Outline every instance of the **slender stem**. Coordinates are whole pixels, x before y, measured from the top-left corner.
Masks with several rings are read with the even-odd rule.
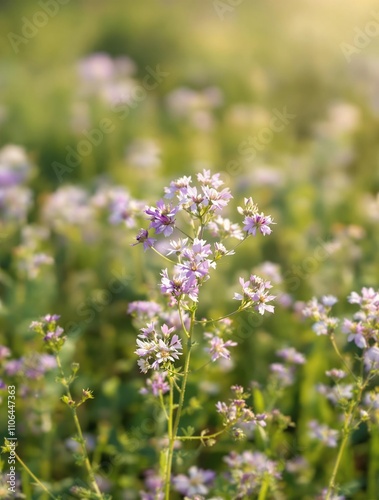
[[[203,441],[208,439],[212,439],[222,434],[235,424],[235,421],[231,424],[226,426],[221,430],[212,434],[205,435],[201,436],[176,436],[177,441],[178,440],[201,440]]]
[[[335,341],[335,339],[333,335],[331,335],[330,338],[332,345],[337,355],[340,359],[348,371],[355,381],[357,381],[357,379],[355,375],[340,352],[338,347]]]
[[[349,409],[345,416],[343,431],[343,438],[340,447],[333,469],[332,475],[329,484],[325,500],[330,500],[335,487],[335,482],[336,478],[339,468],[341,460],[349,438],[352,428],[351,426],[356,408],[357,408],[361,400],[363,392],[366,387],[368,383],[369,379],[367,378],[365,382],[360,384],[358,393],[355,400],[351,404]]]
[[[169,444],[166,468],[165,487],[165,500],[169,500],[170,494],[171,471],[174,447],[184,403],[184,399],[189,370],[190,358],[192,346],[192,335],[195,319],[195,311],[191,311],[191,322],[189,331],[185,330],[188,336],[187,345],[187,349],[184,366],[184,370],[182,382],[180,390],[179,402],[177,406],[177,410],[174,422],[173,421],[173,404],[170,402],[170,409],[168,426]],[[179,305],[179,312],[180,310],[180,303]],[[173,397],[171,394],[170,399]],[[171,388],[172,388],[172,384],[170,384]],[[172,394],[172,389],[170,391]]]
[[[169,442],[169,446],[166,466],[165,485],[165,499],[169,500],[170,494],[171,471],[172,465],[173,449],[175,440],[173,436],[173,386],[171,378],[170,381],[169,404],[168,432]]]
[[[70,407],[72,412],[73,418],[75,425],[79,438],[85,466],[92,487],[99,499],[102,500],[103,496],[96,482],[95,477],[88,455],[80,423],[77,414],[76,407]],[[61,363],[59,355],[57,353],[56,357],[57,363],[67,395],[70,401],[73,400],[70,392],[69,385],[66,381],[64,372]]]
[[[160,389],[159,394],[159,398],[162,409],[166,419],[169,421],[170,419],[168,414],[166,410],[165,404],[163,398],[162,392]],[[170,387],[170,391],[171,393],[171,389]]]
[[[196,323],[205,324],[210,323],[214,323],[222,320],[223,319],[227,318],[239,312],[241,312],[241,310],[240,308],[228,314],[213,320],[214,319],[206,320],[196,320]]]
[[[268,492],[269,486],[269,482],[267,476],[268,475],[264,475],[262,484],[260,490],[258,498],[258,500],[265,500],[266,496]]]
[[[29,468],[18,455],[19,454],[15,453],[15,456],[17,460],[24,469],[31,477],[44,491],[48,496],[55,500],[58,498],[53,495],[53,494],[49,492],[45,485],[37,478]]]
[[[329,484],[325,500],[330,500],[332,494],[335,487],[335,481],[343,454],[347,443],[349,438],[350,432],[346,431],[342,441],[340,447],[333,470],[331,478]]]
[[[184,231],[182,230],[178,227],[175,228],[187,237],[193,242],[194,238],[193,238]]]
[[[182,327],[184,332],[189,339],[190,335],[190,334],[186,328],[185,324],[184,323],[183,317],[180,305],[180,301],[178,304],[178,310],[181,323]]]
[[[167,261],[173,264],[175,264],[175,262],[167,257],[167,256],[164,255],[155,248],[153,247],[150,248],[158,255]]]

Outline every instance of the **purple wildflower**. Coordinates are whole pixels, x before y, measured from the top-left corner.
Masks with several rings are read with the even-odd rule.
[[[135,352],[141,359],[137,361],[141,371],[145,373],[151,368],[155,370],[163,369],[168,363],[172,363],[180,357],[182,349],[181,341],[176,333],[170,338],[171,333],[175,330],[173,327],[170,328],[165,324],[161,326],[161,333],[157,332],[154,327],[154,323],[149,323],[146,328],[142,328],[136,342],[138,347]]]
[[[0,346],[0,361],[10,356],[11,352],[10,349],[5,346],[1,345]]]
[[[198,299],[198,286],[195,274],[186,274],[182,272],[176,273],[172,279],[169,278],[167,269],[164,269],[161,273],[162,278],[161,281],[161,292],[164,294],[170,294],[176,302],[184,295],[186,295],[196,303]]]
[[[206,349],[211,355],[211,361],[215,361],[221,357],[226,359],[230,359],[230,353],[228,347],[238,346],[236,342],[229,340],[225,342],[222,338],[218,336],[211,333],[205,333],[205,337],[209,338],[209,343],[210,347]]]
[[[224,183],[220,178],[220,173],[218,173],[211,175],[211,171],[203,168],[203,172],[197,174],[197,180],[204,186],[208,186],[217,189],[223,185]]]
[[[157,234],[163,233],[164,237],[170,236],[173,232],[175,225],[175,216],[179,209],[178,207],[173,207],[169,204],[166,205],[162,199],[157,202],[157,207],[146,208],[145,213],[150,216],[151,223],[149,227],[154,228]]]
[[[277,351],[276,354],[283,359],[288,362],[294,364],[304,364],[305,362],[305,357],[299,352],[295,349],[291,347],[292,348],[285,348]]]
[[[274,312],[274,306],[266,304],[275,298],[275,296],[269,295],[268,290],[272,287],[269,281],[265,281],[261,278],[255,275],[251,275],[249,280],[245,282],[243,278],[239,278],[239,280],[243,290],[243,294],[235,293],[233,299],[242,301],[241,308],[253,306],[262,316],[265,311],[272,313]]]
[[[154,372],[152,376],[146,380],[146,387],[140,390],[140,394],[145,394],[152,393],[156,397],[162,394],[162,395],[166,393],[170,390],[170,385],[166,380],[167,372]]]
[[[143,247],[145,251],[149,248],[153,247],[156,240],[156,239],[149,237],[149,235],[148,230],[144,229],[140,229],[136,237],[137,243],[131,244],[131,246],[135,246],[141,243],[143,243]]]
[[[150,319],[154,317],[160,313],[162,309],[160,305],[153,301],[135,301],[128,304],[127,314],[132,314],[136,316],[140,319]]]
[[[315,420],[311,420],[308,425],[310,430],[309,433],[310,437],[317,440],[321,442],[326,446],[331,447],[337,447],[338,431],[333,429],[332,429],[325,425],[320,424]]]
[[[214,480],[216,475],[214,471],[201,469],[193,465],[188,471],[188,475],[180,474],[174,477],[173,482],[174,488],[180,493],[185,496],[192,497],[195,495],[205,495],[209,493],[209,488],[212,484]]]
[[[259,214],[257,213],[250,216],[245,217],[244,222],[243,220],[244,225],[243,229],[249,234],[256,235],[256,231],[259,230],[263,236],[268,235],[273,231],[268,227],[272,224],[275,224],[270,216],[265,216],[263,213]]]

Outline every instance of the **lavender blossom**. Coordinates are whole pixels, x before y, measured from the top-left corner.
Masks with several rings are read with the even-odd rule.
[[[198,494],[205,495],[209,493],[209,489],[213,482],[216,476],[215,472],[208,470],[200,469],[196,466],[192,466],[188,471],[188,475],[180,474],[173,478],[173,485],[176,490],[183,495],[191,497]]]
[[[148,208],[145,209],[145,213],[150,216],[151,223],[149,227],[154,229],[157,234],[163,233],[164,237],[170,236],[173,232],[175,225],[175,216],[179,209],[178,207],[174,207],[170,205],[166,205],[163,200],[157,201],[157,206]]]
[[[225,341],[220,337],[211,333],[204,333],[205,337],[209,339],[209,343],[210,347],[206,349],[211,355],[211,361],[215,361],[221,357],[226,359],[230,359],[230,353],[228,347],[238,346],[237,342],[229,340]]]
[[[312,420],[308,425],[310,430],[309,431],[309,435],[312,439],[316,439],[328,447],[333,447],[333,448],[337,446],[337,440],[339,434],[337,430],[332,429],[325,425],[320,424],[316,420]]]

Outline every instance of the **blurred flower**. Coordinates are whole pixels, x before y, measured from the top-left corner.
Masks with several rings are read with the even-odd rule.
[[[8,187],[0,187],[0,219],[12,222],[25,222],[28,212],[32,205],[32,191],[25,187],[16,185]]]
[[[221,357],[228,359],[230,359],[230,353],[228,347],[231,347],[239,345],[235,342],[230,340],[225,341],[220,337],[211,333],[205,333],[204,336],[210,340],[208,340],[210,347],[205,349],[211,354],[211,361],[215,361]]]
[[[146,386],[140,390],[140,393],[144,395],[150,393],[151,393],[156,397],[163,394],[167,393],[170,389],[170,385],[166,380],[167,372],[154,372],[152,376],[146,379]]]
[[[0,188],[8,187],[18,185],[24,182],[27,178],[31,170],[31,166],[25,151],[22,147],[14,145],[5,145],[0,151]]]
[[[291,347],[292,348],[286,348],[276,351],[277,356],[278,356],[285,360],[286,362],[296,364],[304,364],[306,360],[305,359],[304,355],[299,352],[295,349]]]
[[[183,495],[189,496],[191,497],[196,494],[205,495],[209,493],[209,489],[213,482],[216,476],[215,472],[208,470],[200,469],[196,466],[192,466],[188,471],[188,475],[181,474],[174,476],[173,481],[173,485],[176,490]]]
[[[43,207],[43,218],[51,227],[57,230],[61,230],[67,226],[89,226],[93,220],[94,212],[89,202],[89,197],[87,192],[81,187],[67,185],[60,188],[53,193],[49,195]]]
[[[154,169],[160,166],[161,162],[160,155],[161,155],[161,151],[159,147],[155,141],[148,139],[139,139],[135,141],[128,147],[127,152],[126,159],[128,163],[135,168],[142,169],[142,170],[149,169]]]
[[[309,436],[314,439],[318,440],[326,446],[331,447],[337,447],[337,442],[338,436],[339,434],[337,430],[332,429],[325,425],[319,424],[315,419],[308,423],[309,429]]]
[[[230,481],[236,488],[236,495],[232,498],[249,498],[258,493],[261,485],[264,480],[270,479],[270,482],[281,479],[281,474],[278,465],[275,461],[271,460],[263,453],[246,451],[239,454],[233,451],[223,458],[229,469],[228,474]]]

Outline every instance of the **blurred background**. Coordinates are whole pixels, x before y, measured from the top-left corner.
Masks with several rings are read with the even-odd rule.
[[[255,269],[273,280],[278,298],[277,315],[252,325],[246,317],[238,328],[248,332],[221,384],[217,370],[200,375],[191,380],[190,395],[205,409],[209,395],[227,398],[230,383],[264,382],[277,348],[292,345],[307,355],[310,367],[286,397],[283,408],[300,426],[316,414],[327,422],[332,409],[319,403],[314,387],[328,363],[324,343],[314,343],[314,333],[298,318],[299,303],[315,295],[334,294],[341,299],[337,312],[348,311],[345,298],[349,291],[378,284],[379,158],[379,8],[374,1],[217,0],[120,2],[113,0],[41,0],[37,2],[0,0],[0,342],[11,350],[10,358],[37,365],[41,362],[27,358],[41,347],[28,328],[29,322],[47,313],[58,313],[69,338],[63,354],[67,367],[74,360],[81,364],[76,390],[89,386],[97,397],[80,411],[85,430],[97,443],[97,461],[112,462],[111,472],[103,473],[104,486],[117,498],[136,498],[144,470],[155,464],[156,455],[149,441],[159,431],[154,424],[141,429],[140,421],[150,418],[153,406],[147,406],[139,393],[144,378],[138,372],[134,353],[136,332],[126,312],[129,301],[158,299],[160,259],[131,245],[140,226],[120,212],[118,203],[135,213],[145,202],[153,205],[171,180],[209,168],[220,173],[234,196],[229,218],[240,223],[235,208],[249,195],[277,224],[270,238],[261,238],[240,247],[236,258],[220,264],[218,277],[208,283],[201,305],[203,314],[213,318],[232,310],[238,276]],[[67,477],[81,475],[70,460],[70,446],[64,441],[73,435],[51,371],[43,368],[25,385],[25,367],[6,376],[20,377],[25,397],[19,412],[30,417],[19,424],[21,450],[31,467],[45,479],[71,484]],[[354,471],[348,464],[344,472],[355,498],[361,498],[367,468],[367,435],[357,436]],[[190,417],[195,428],[216,424],[212,407]],[[325,483],[329,468],[314,467],[306,482],[314,481],[315,488]],[[223,448],[198,459],[218,468]],[[300,498],[315,498],[313,493],[293,482],[294,488],[303,488]],[[310,450],[308,460],[316,464],[322,451]],[[311,449],[297,435],[295,448]],[[333,458],[326,451],[325,465]],[[39,404],[30,396],[39,393]]]

